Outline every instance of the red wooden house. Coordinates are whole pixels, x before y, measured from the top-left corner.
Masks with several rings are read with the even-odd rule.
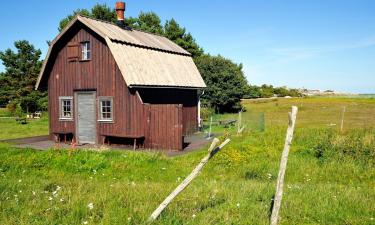
[[[97,144],[112,142],[129,143],[150,148],[182,150],[184,143],[184,137],[196,131],[198,127],[198,107],[200,90],[206,86],[189,53],[170,40],[164,37],[124,27],[123,19],[125,3],[116,3],[116,9],[119,20],[117,24],[97,20],[81,16],[77,16],[52,42],[50,46],[36,85],[36,89],[48,89],[49,101],[50,135],[51,139],[63,136],[74,137],[79,144],[88,143]]]

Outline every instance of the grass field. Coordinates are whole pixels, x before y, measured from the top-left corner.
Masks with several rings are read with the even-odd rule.
[[[275,189],[278,167],[287,125],[287,113],[292,105],[297,105],[299,109],[295,134],[288,162],[281,213],[281,224],[375,224],[375,98],[309,98],[307,99],[281,99],[262,102],[244,101],[247,111],[242,114],[244,124],[248,127],[241,136],[235,135],[235,126],[226,129],[215,125],[214,130],[222,132],[226,136],[230,136],[232,141],[208,163],[196,180],[170,204],[155,224],[268,224],[272,199]],[[173,158],[169,158],[159,153],[119,151],[106,151],[100,152],[80,150],[76,152],[65,150],[36,151],[31,149],[17,149],[6,143],[0,143],[0,224],[144,224],[151,213],[166,196],[184,179],[206,153],[206,149]],[[251,124],[258,122],[250,115],[264,113],[264,131],[253,130]],[[1,138],[8,138],[6,132],[12,132],[12,125],[3,126],[4,121],[0,120],[2,129]],[[341,115],[343,106],[347,106],[344,118],[344,131],[340,132]],[[237,118],[237,114],[214,115],[215,119]],[[38,128],[47,130],[47,121],[43,127]]]
[[[5,109],[4,108],[0,108],[0,140],[27,137],[43,135],[47,135],[48,133],[48,117],[44,116],[40,119],[29,119],[27,120],[27,124],[21,124],[17,122],[14,118],[1,118],[2,117],[11,117],[10,113]]]

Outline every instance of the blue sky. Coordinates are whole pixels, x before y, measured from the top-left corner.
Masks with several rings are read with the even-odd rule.
[[[313,89],[332,89],[342,91],[360,93],[375,93],[375,1],[344,0],[281,1],[216,1],[202,0],[178,1],[166,0],[160,1],[128,0],[125,16],[137,16],[140,11],[154,11],[160,16],[163,22],[167,19],[174,18],[192,34],[205,51],[215,55],[220,54],[239,63],[243,63],[245,75],[251,84],[272,84],[277,86],[302,87]],[[80,0],[48,1],[44,0],[36,1],[5,1],[0,4],[0,51],[12,47],[15,40],[26,39],[42,50],[44,56],[47,51],[46,40],[52,40],[58,33],[57,27],[60,20],[75,9],[80,8],[90,8],[97,3],[106,3],[110,6],[114,5],[115,1],[90,1]],[[1,64],[0,71],[5,70]]]

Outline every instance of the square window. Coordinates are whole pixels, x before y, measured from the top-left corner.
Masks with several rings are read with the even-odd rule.
[[[60,110],[60,119],[73,119],[73,106],[72,101],[73,103],[73,98],[69,96],[65,97],[61,97],[59,98]]]
[[[111,97],[99,97],[99,110],[100,114],[99,116],[99,120],[104,121],[113,121],[113,98]]]

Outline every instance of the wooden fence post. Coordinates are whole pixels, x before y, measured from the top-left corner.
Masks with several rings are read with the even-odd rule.
[[[271,225],[276,225],[278,221],[279,214],[279,210],[281,206],[281,202],[282,198],[284,181],[285,172],[287,164],[288,157],[289,151],[292,141],[295,125],[296,118],[298,110],[297,106],[292,106],[292,111],[288,113],[289,118],[289,122],[285,141],[284,148],[282,153],[279,171],[277,181],[276,192],[274,197],[273,206],[270,222]]]
[[[210,120],[209,131],[208,135],[207,140],[211,138],[211,131],[212,121],[212,117],[211,115]]]
[[[208,150],[209,151],[208,155],[205,156],[195,168],[184,180],[179,186],[177,186],[175,190],[165,199],[151,215],[148,221],[151,222],[155,220],[167,206],[179,193],[185,189],[194,178],[198,176],[199,172],[201,171],[203,167],[208,161],[211,158],[222,148],[230,141],[230,139],[226,139],[225,141],[221,143],[221,145],[215,148],[219,141],[216,137],[211,144],[211,145]]]
[[[346,106],[343,107],[341,122],[340,131],[342,132],[343,131],[344,121],[344,117],[346,110]]]

